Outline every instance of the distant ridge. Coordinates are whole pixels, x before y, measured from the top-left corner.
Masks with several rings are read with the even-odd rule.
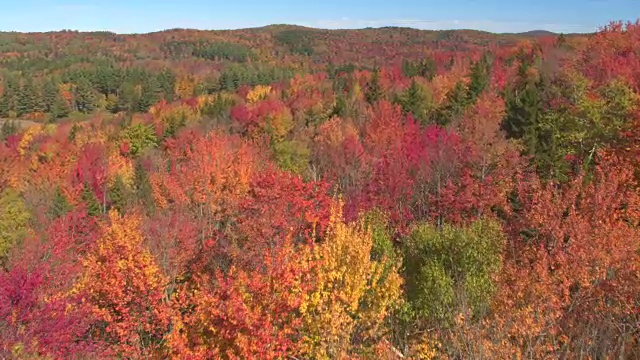
[[[557,33],[545,30],[532,30],[525,32],[517,33],[514,35],[529,37],[542,37],[553,36],[557,36],[560,34],[558,33]]]
[[[226,32],[224,33],[239,31],[264,31],[270,33],[289,30],[295,30],[313,32],[347,32],[370,31],[374,30],[379,31],[411,31],[427,33],[442,33],[446,34],[467,33],[471,33],[491,35],[511,35],[523,37],[537,37],[558,36],[559,33],[543,30],[534,30],[516,33],[512,32],[499,33],[476,29],[421,29],[412,27],[400,26],[386,26],[374,27],[352,28],[339,28],[333,29],[306,27],[306,26],[291,24],[272,24],[264,26],[233,29],[208,29],[186,28],[171,28],[160,30],[141,33],[118,33],[106,30],[94,31],[82,31],[67,29],[54,30],[43,32],[28,32],[6,31],[0,31],[0,33],[9,34],[38,34],[73,33],[103,35],[143,35],[186,31],[209,32]],[[578,35],[578,33],[572,33],[564,35]]]

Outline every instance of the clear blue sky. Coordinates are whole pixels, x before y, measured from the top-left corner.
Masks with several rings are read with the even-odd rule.
[[[326,28],[354,28],[388,26],[407,26],[426,29],[472,28],[497,32],[516,32],[539,29],[561,32],[586,32],[593,31],[612,20],[634,20],[640,16],[640,0],[441,0],[437,1],[421,0],[325,0],[321,1],[299,0],[229,0],[225,1],[203,0],[0,0],[0,31],[44,31],[65,29],[80,30],[107,30],[122,33],[138,33],[174,28],[222,29],[252,27],[276,23],[284,23]]]

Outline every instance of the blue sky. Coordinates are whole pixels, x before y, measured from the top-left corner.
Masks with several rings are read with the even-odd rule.
[[[317,1],[295,0],[230,0],[224,1],[206,0],[22,0],[0,0],[0,31],[45,31],[67,29],[86,31],[91,30],[107,30],[122,33],[139,33],[174,28],[222,29],[252,27],[276,23],[296,24],[324,28],[354,28],[388,26],[406,26],[425,29],[443,29],[468,28],[499,32],[517,32],[539,29],[561,32],[586,32],[593,31],[612,20],[634,20],[640,16],[640,0],[435,0],[329,0]]]

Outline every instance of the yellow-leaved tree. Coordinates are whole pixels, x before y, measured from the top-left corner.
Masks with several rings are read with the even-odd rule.
[[[271,92],[271,86],[259,85],[255,86],[251,91],[249,91],[246,97],[248,103],[252,104],[265,99],[268,97]]]
[[[11,189],[5,189],[0,195],[0,264],[2,262],[9,251],[16,243],[27,235],[29,224],[31,217],[29,212],[22,198],[19,193]]]
[[[323,241],[315,247],[311,253],[311,261],[315,263],[314,289],[306,294],[301,309],[304,325],[304,356],[319,359],[334,359],[371,354],[384,339],[388,332],[384,325],[386,319],[393,309],[401,303],[401,290],[402,280],[398,272],[397,262],[390,256],[371,256],[374,249],[374,237],[364,221],[351,224],[343,223],[341,209],[343,204],[339,202],[333,207],[329,228]]]

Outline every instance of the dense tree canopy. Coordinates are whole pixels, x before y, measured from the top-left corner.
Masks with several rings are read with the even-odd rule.
[[[328,31],[280,25],[256,29],[209,32],[179,29],[143,35],[66,32],[39,34],[0,33],[0,358],[35,359],[83,358],[296,359],[636,358],[640,356],[640,142],[640,23],[612,23],[595,34],[537,37],[464,31],[432,32],[401,28]]]

